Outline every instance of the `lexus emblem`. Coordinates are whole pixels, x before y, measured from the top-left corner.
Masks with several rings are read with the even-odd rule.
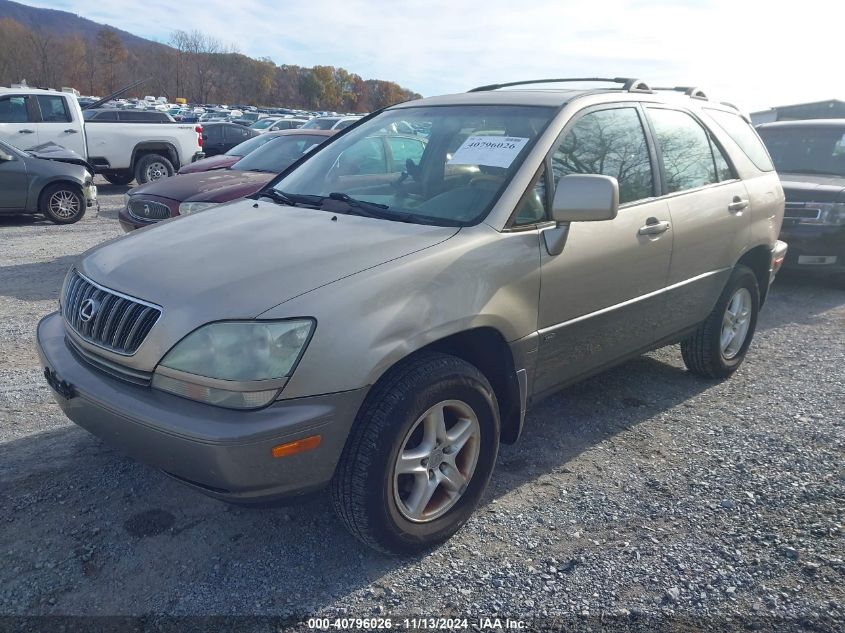
[[[149,217],[150,215],[150,209],[149,205],[145,204],[144,203],[143,212],[145,217]]]
[[[79,316],[82,322],[87,323],[95,317],[100,307],[100,302],[90,298],[83,301],[79,309]]]

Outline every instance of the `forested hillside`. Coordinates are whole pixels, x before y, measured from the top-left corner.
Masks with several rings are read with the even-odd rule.
[[[278,65],[269,59],[253,59],[199,31],[172,31],[166,44],[151,41],[60,11],[35,8],[4,0],[0,0],[0,86],[26,79],[31,86],[50,87],[73,86],[85,95],[104,95],[138,79],[149,79],[129,96],[156,95],[170,98],[183,97],[192,102],[270,105],[341,111],[367,111],[419,96],[393,82],[363,78],[342,68],[330,66],[303,67],[284,64]]]

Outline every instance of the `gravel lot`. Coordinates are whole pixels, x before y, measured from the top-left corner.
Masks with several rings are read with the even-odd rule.
[[[101,184],[101,208],[69,228],[27,218],[0,219],[0,609],[1,615],[199,615],[454,616],[471,617],[559,618],[569,627],[667,629],[845,630],[845,469],[843,463],[845,388],[845,292],[811,280],[780,278],[772,291],[747,362],[730,381],[708,383],[685,372],[677,348],[659,350],[556,395],[531,412],[521,443],[503,449],[488,493],[475,518],[444,547],[415,559],[391,559],[370,552],[345,532],[322,495],[302,505],[268,509],[242,509],[205,498],[113,450],[63,418],[40,374],[33,341],[37,319],[54,309],[61,280],[71,264],[84,250],[122,233],[115,217],[125,188]],[[551,627],[550,619],[533,619],[528,628]]]

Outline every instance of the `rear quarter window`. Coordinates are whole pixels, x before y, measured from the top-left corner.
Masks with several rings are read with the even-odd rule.
[[[759,136],[750,124],[737,114],[709,108],[705,108],[706,112],[718,125],[742,150],[760,171],[774,171],[774,166],[767,150]]]

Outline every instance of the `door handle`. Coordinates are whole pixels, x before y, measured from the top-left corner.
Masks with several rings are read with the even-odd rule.
[[[34,133],[34,130],[28,129],[23,129],[19,130],[20,135],[21,134],[30,134]]]
[[[64,130],[64,132],[70,134],[74,134],[78,133],[78,130],[71,128]]]
[[[749,204],[748,201],[743,199],[736,195],[728,206],[729,211],[736,213],[741,211],[747,208]]]
[[[652,217],[647,219],[646,224],[638,229],[638,235],[658,235],[667,231],[670,227],[670,222],[666,221],[661,221],[656,218]]]

